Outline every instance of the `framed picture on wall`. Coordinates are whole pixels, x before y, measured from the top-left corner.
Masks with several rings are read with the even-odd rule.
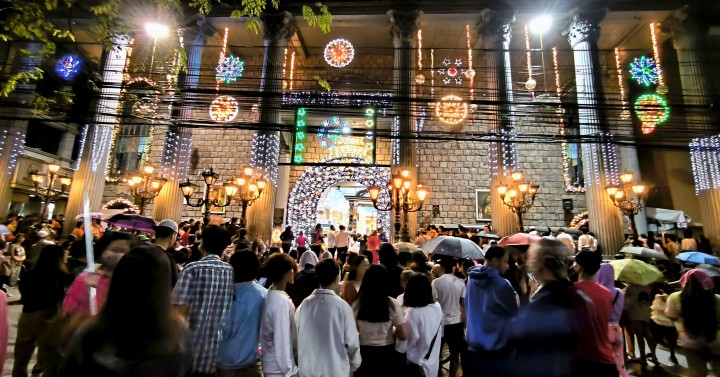
[[[215,200],[220,203],[225,203],[227,199],[225,190],[223,185],[215,185],[210,187],[209,199],[211,202]],[[225,214],[225,207],[211,206],[209,212],[212,214]]]
[[[476,220],[481,221],[486,221],[490,222],[492,217],[491,206],[491,201],[490,190],[486,189],[475,189],[476,199]]]

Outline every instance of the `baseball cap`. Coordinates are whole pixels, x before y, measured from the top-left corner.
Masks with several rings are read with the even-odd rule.
[[[178,227],[177,223],[171,220],[167,219],[166,220],[162,220],[158,225],[152,227],[155,231],[156,229],[161,227],[168,228],[172,230],[176,233],[178,233]]]

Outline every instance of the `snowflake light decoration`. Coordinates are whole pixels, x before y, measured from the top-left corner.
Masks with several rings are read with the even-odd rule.
[[[440,102],[435,105],[435,115],[440,121],[448,125],[456,125],[462,123],[468,115],[468,104],[459,97],[454,95],[447,95],[442,98]]]
[[[244,62],[239,58],[229,54],[229,56],[222,58],[218,63],[216,70],[216,79],[219,81],[223,81],[228,84],[237,80],[235,79],[242,77],[244,69]]]
[[[634,105],[635,114],[642,123],[642,132],[645,134],[649,134],[653,132],[658,124],[665,122],[670,117],[670,108],[666,99],[662,96],[658,94],[644,94],[637,99]]]
[[[633,62],[629,64],[629,70],[632,79],[636,80],[639,85],[649,86],[653,84],[657,84],[659,79],[659,70],[653,58],[649,58],[645,56],[641,56],[640,58],[635,58]]]
[[[239,109],[239,105],[237,100],[230,96],[224,95],[218,97],[213,100],[210,106],[209,111],[210,118],[214,121],[219,122],[230,122],[238,115]]]
[[[82,62],[80,59],[72,55],[66,55],[58,59],[55,69],[57,74],[65,79],[70,79],[77,75],[81,66]]]
[[[463,81],[462,78],[468,76],[468,70],[461,67],[463,64],[462,59],[457,59],[453,62],[449,59],[445,58],[442,63],[445,68],[439,68],[435,71],[439,74],[437,75],[443,76],[442,79],[443,84],[447,85],[454,84],[458,85],[462,85]]]
[[[344,39],[335,39],[327,44],[324,50],[324,58],[327,63],[328,64],[334,67],[341,68],[346,66],[354,59],[354,48],[350,42]]]
[[[321,127],[318,131],[317,134],[322,148],[328,148],[332,142],[334,144],[339,137],[350,134],[352,132],[349,121],[343,120],[336,116],[334,116],[321,122]]]

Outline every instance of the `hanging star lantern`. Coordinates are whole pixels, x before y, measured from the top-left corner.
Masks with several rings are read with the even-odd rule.
[[[636,80],[638,84],[646,86],[646,87],[658,83],[659,75],[659,71],[653,58],[649,58],[645,56],[641,56],[640,58],[635,58],[634,60],[630,65],[629,71],[632,79]]]
[[[462,78],[467,76],[468,69],[461,68],[463,64],[462,59],[457,59],[453,62],[449,59],[445,58],[442,64],[447,68],[441,68],[437,69],[438,75],[443,76],[442,81],[444,85],[456,84],[457,85],[462,85],[463,81]]]
[[[229,54],[229,56],[222,58],[218,63],[216,70],[216,79],[219,81],[223,81],[228,84],[237,80],[235,79],[242,77],[244,69],[244,62],[239,58]]]
[[[76,57],[72,55],[66,55],[58,59],[55,69],[56,73],[65,79],[70,79],[74,77],[79,71],[81,64],[81,60]]]
[[[324,51],[324,58],[327,64],[337,68],[341,68],[346,66],[354,59],[354,49],[351,43],[344,39],[335,39],[327,44]]]

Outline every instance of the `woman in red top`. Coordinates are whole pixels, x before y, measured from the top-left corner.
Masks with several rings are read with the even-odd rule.
[[[372,264],[378,264],[379,262],[378,251],[380,247],[381,243],[378,234],[377,230],[373,230],[373,231],[367,240],[367,250],[372,253]]]

